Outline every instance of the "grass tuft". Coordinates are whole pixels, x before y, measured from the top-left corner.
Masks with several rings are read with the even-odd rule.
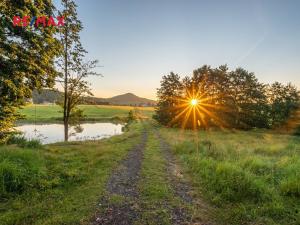
[[[42,148],[42,144],[40,140],[38,139],[34,139],[28,140],[22,135],[14,134],[16,135],[13,135],[8,139],[7,144],[15,144],[20,147],[23,148],[36,148],[34,149]]]

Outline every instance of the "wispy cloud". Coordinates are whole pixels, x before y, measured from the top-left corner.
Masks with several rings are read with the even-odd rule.
[[[265,40],[267,36],[267,32],[264,32],[260,38],[251,45],[250,48],[249,48],[235,61],[233,65],[236,67],[237,66],[244,60],[252,54]]]

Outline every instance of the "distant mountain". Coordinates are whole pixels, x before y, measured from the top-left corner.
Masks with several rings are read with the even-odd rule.
[[[135,95],[131,93],[126,93],[126,94],[115,96],[114,97],[105,99],[105,100],[111,104],[120,105],[154,105],[157,103],[153,100],[151,100],[146,98],[142,98]]]
[[[87,97],[86,97],[82,100],[82,104],[89,104],[108,105],[121,105],[142,106],[153,106],[157,103],[155,101],[150,99],[139,97],[131,93],[127,93],[125,94],[116,96],[109,98]],[[63,93],[58,91],[46,89],[44,89],[39,92],[34,90],[33,94],[33,98],[32,99],[33,103],[37,104],[54,103],[58,101],[63,95]]]

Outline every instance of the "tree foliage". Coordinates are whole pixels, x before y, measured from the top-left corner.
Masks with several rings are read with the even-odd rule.
[[[159,100],[157,104],[158,109],[155,118],[163,124],[166,125],[175,117],[176,110],[174,105],[178,104],[178,99],[181,95],[182,89],[182,84],[180,81],[180,76],[171,72],[168,76],[163,76],[161,83],[161,88],[158,89],[157,94]]]
[[[284,85],[277,82],[271,85],[267,85],[259,82],[254,73],[249,72],[241,68],[231,71],[225,65],[215,68],[205,65],[200,68],[194,70],[192,76],[181,79],[179,75],[172,73],[162,78],[161,85],[157,92],[158,102],[154,118],[164,125],[189,128],[207,128],[213,126],[227,127],[243,129],[254,128],[270,128],[282,126],[288,119],[292,117],[299,108],[300,97],[297,88],[290,84]],[[191,99],[196,98],[199,103],[195,106],[191,106]]]
[[[13,26],[12,20],[14,16],[42,15],[53,16],[55,9],[51,0],[39,0],[33,1],[17,0],[15,1],[5,0],[0,2],[0,17],[1,21],[0,32],[0,93],[0,139],[3,140],[11,128],[18,117],[17,108],[23,105],[26,98],[30,98],[33,89],[38,89],[44,87],[50,87],[54,85],[54,81],[57,74],[54,65],[55,57],[59,54],[61,47],[58,41],[55,37],[57,31],[55,27],[45,27],[47,28]]]
[[[63,52],[58,62],[58,67],[62,70],[61,77],[64,79],[60,81],[64,90],[64,96],[61,105],[63,109],[63,116],[65,131],[65,141],[67,141],[69,136],[68,131],[70,120],[77,118],[76,121],[83,112],[75,107],[79,104],[83,97],[92,96],[89,83],[85,79],[90,75],[99,75],[92,70],[97,66],[97,60],[93,61],[84,62],[84,57],[87,52],[82,46],[80,38],[80,32],[83,28],[81,21],[78,19],[76,2],[72,0],[62,0],[63,9],[61,14],[65,19],[65,26],[61,27],[60,34],[60,40],[63,46]]]
[[[269,86],[267,91],[268,95],[268,99],[270,103],[270,122],[272,126],[278,126],[282,124],[296,112],[299,107],[299,94],[298,90],[294,86],[290,84],[286,85],[281,84],[278,82],[276,82]]]

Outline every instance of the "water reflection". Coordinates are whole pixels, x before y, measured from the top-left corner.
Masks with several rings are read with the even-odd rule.
[[[70,127],[69,134],[69,141],[93,140],[100,139],[117,135],[122,133],[122,129],[123,125],[119,124],[107,123],[86,123]],[[26,124],[15,127],[18,131],[24,132],[24,136],[28,139],[40,139],[43,144],[47,144],[52,143],[64,141],[64,124],[42,124],[40,125]]]

